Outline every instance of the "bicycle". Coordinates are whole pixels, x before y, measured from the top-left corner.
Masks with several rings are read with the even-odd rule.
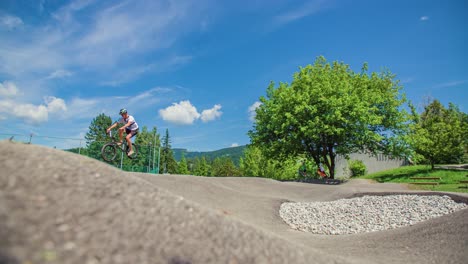
[[[109,162],[113,161],[116,157],[118,152],[117,149],[125,153],[127,157],[131,159],[135,159],[137,157],[138,151],[137,145],[135,145],[132,141],[132,148],[134,153],[132,155],[128,156],[129,148],[127,143],[125,139],[121,145],[118,144],[121,142],[117,142],[113,140],[112,136],[112,132],[111,130],[108,134],[112,141],[104,145],[101,150],[101,155],[104,160],[108,162]]]

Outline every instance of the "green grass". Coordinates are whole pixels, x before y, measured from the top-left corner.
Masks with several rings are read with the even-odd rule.
[[[468,180],[468,171],[453,170],[445,169],[437,169],[431,170],[429,166],[419,165],[417,166],[406,166],[399,168],[380,172],[358,177],[365,179],[371,179],[381,183],[385,182],[400,183],[411,183],[417,181],[409,179],[412,177],[440,177],[439,185],[434,186],[420,185],[410,185],[415,189],[419,189],[436,191],[459,192],[468,193],[468,184],[460,184],[459,181],[464,180]]]

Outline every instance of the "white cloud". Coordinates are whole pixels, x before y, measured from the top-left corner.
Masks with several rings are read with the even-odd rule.
[[[8,81],[4,81],[6,82],[0,83],[0,96],[5,97],[14,97],[18,95],[19,91],[14,83]]]
[[[222,115],[222,112],[218,110],[222,109],[221,105],[217,104],[212,108],[210,109],[203,110],[201,114],[201,119],[203,122],[207,122],[212,121],[218,118]]]
[[[42,32],[30,32],[28,36],[23,35],[17,39],[13,38],[8,38],[6,42],[0,41],[0,61],[3,61],[0,65],[0,73],[5,73],[9,75],[21,77],[23,79],[26,77],[36,77],[38,74],[49,75],[51,71],[62,68],[73,61],[73,55],[74,51],[70,50],[66,50],[70,48],[65,45],[61,46],[58,42],[62,36],[55,32],[46,31]]]
[[[95,0],[76,0],[72,1],[68,4],[62,7],[56,12],[51,15],[62,24],[66,24],[71,22],[73,19],[74,13],[82,10],[90,6],[94,1]]]
[[[158,73],[171,71],[183,66],[187,64],[192,60],[192,56],[180,56],[176,55],[165,59],[160,59],[157,64],[152,63],[145,65],[139,65],[127,67],[122,67],[121,69],[114,71],[112,75],[107,77],[111,80],[104,81],[100,84],[108,86],[118,86],[122,84],[127,83],[149,73]]]
[[[148,90],[142,92],[128,99],[128,103],[130,106],[134,106],[149,105],[154,104],[160,101],[161,99],[161,94],[168,93],[172,91],[172,89],[170,88],[159,87],[155,87]]]
[[[51,113],[54,113],[62,111],[67,111],[67,107],[64,100],[53,96],[49,96],[44,99],[44,100],[47,106],[47,110]]]
[[[23,120],[27,123],[37,125],[44,122],[48,121],[49,113],[65,112],[67,108],[64,100],[53,96],[48,96],[44,98],[44,104],[35,105],[30,103],[26,103],[18,101],[15,102],[16,98],[6,98],[0,101],[0,113],[6,114],[4,119],[15,118],[19,118]],[[6,95],[10,97],[14,96],[21,95],[19,90],[14,83],[10,82],[4,82],[4,84],[0,86],[0,93]]]
[[[167,71],[171,71],[190,62],[193,57],[188,54],[180,54],[176,51],[165,53],[172,55],[161,56],[162,52],[173,47],[187,33],[200,30],[197,21],[203,18],[209,5],[208,1],[149,1],[145,0],[104,2],[92,0],[74,0],[56,10],[48,10],[44,15],[51,15],[53,19],[44,19],[49,23],[27,24],[20,34],[10,35],[4,40],[4,36],[0,42],[0,74],[31,79],[42,75],[49,79],[69,77],[71,73],[62,69],[74,69],[73,75],[79,75],[82,70],[92,78],[100,79],[96,82],[117,85],[137,79],[144,74]],[[16,26],[24,23],[18,18],[8,15],[0,17],[0,28]],[[150,52],[156,56],[145,56]]]
[[[179,103],[173,103],[173,105],[168,107],[164,109],[159,110],[159,114],[164,120],[174,124],[187,125],[193,124],[196,119],[200,118],[200,114],[198,113],[196,108],[188,101],[182,101]]]
[[[230,147],[237,147],[240,145],[237,143],[232,143]]]
[[[79,53],[78,59],[80,64],[109,67],[118,63],[132,59],[148,51],[155,51],[167,49],[173,45],[184,31],[197,29],[196,25],[191,21],[195,18],[200,15],[200,8],[203,9],[203,4],[196,3],[189,1],[179,1],[169,4],[164,1],[121,1],[98,11],[93,14],[93,22],[83,33],[81,38],[77,39],[76,46]]]
[[[313,1],[308,1],[304,4],[295,8],[296,9],[289,10],[275,17],[274,21],[277,25],[281,25],[289,23],[319,12],[327,8],[330,3],[324,0],[311,0]]]
[[[72,76],[72,74],[71,72],[66,70],[60,69],[61,70],[57,70],[50,74],[46,79],[59,79],[68,77]]]
[[[421,18],[420,16],[420,21],[425,21],[429,20],[429,17],[427,16],[422,16]]]
[[[256,113],[256,109],[263,103],[256,101],[255,103],[251,105],[248,109],[249,115],[249,119],[253,122],[255,121]]]
[[[8,15],[2,15],[4,16],[0,16],[0,28],[2,27],[7,29],[10,30],[11,30],[22,25],[23,25],[23,21],[19,17]]]
[[[115,72],[110,76],[109,76],[111,80],[109,81],[104,81],[100,84],[110,86],[118,86],[122,84],[127,83],[149,72],[153,71],[154,66],[155,65],[151,64],[149,65],[137,66],[129,68],[128,67],[124,67],[121,69]]]
[[[46,106],[42,105],[37,106],[30,104],[18,104],[10,100],[0,101],[0,112],[7,114],[6,119],[10,118],[11,116],[19,118],[23,120],[27,123],[33,124],[37,125],[48,120],[48,111]]]
[[[194,123],[197,119],[201,119],[203,122],[207,122],[212,121],[218,118],[222,115],[221,109],[221,105],[215,104],[213,108],[203,110],[201,114],[197,111],[196,107],[191,104],[190,101],[186,100],[178,103],[173,103],[173,105],[168,107],[164,109],[159,110],[159,114],[164,120],[174,124],[185,125],[190,125]]]
[[[66,118],[81,119],[91,119],[100,113],[109,112],[113,110],[111,116],[118,116],[118,106],[120,101],[114,97],[87,98],[80,98],[76,97],[71,99],[67,107],[67,112],[65,116]],[[119,100],[123,101],[122,99]]]
[[[459,85],[467,83],[468,81],[464,80],[458,80],[456,81],[451,81],[443,83],[433,86],[433,88],[445,88],[459,86]]]

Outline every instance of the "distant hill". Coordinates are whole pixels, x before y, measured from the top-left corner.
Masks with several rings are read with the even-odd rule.
[[[174,155],[174,159],[175,157],[176,161],[180,161],[183,153],[185,157],[187,159],[192,159],[196,157],[200,157],[205,156],[205,158],[209,160],[213,160],[218,157],[230,157],[235,164],[238,165],[240,157],[243,156],[244,149],[246,148],[245,144],[244,146],[225,148],[219,150],[206,152],[202,152],[188,151],[185,149],[181,149],[179,148],[173,149]]]

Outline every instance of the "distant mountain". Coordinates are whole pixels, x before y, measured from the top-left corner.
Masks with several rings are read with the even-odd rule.
[[[192,159],[196,157],[200,157],[204,156],[208,160],[213,160],[218,157],[230,157],[233,162],[238,166],[240,157],[243,156],[244,150],[246,147],[245,145],[243,146],[233,147],[220,149],[220,150],[204,152],[187,151],[186,149],[181,149],[179,148],[173,149],[174,154],[174,158],[179,162],[183,153],[186,159]]]

